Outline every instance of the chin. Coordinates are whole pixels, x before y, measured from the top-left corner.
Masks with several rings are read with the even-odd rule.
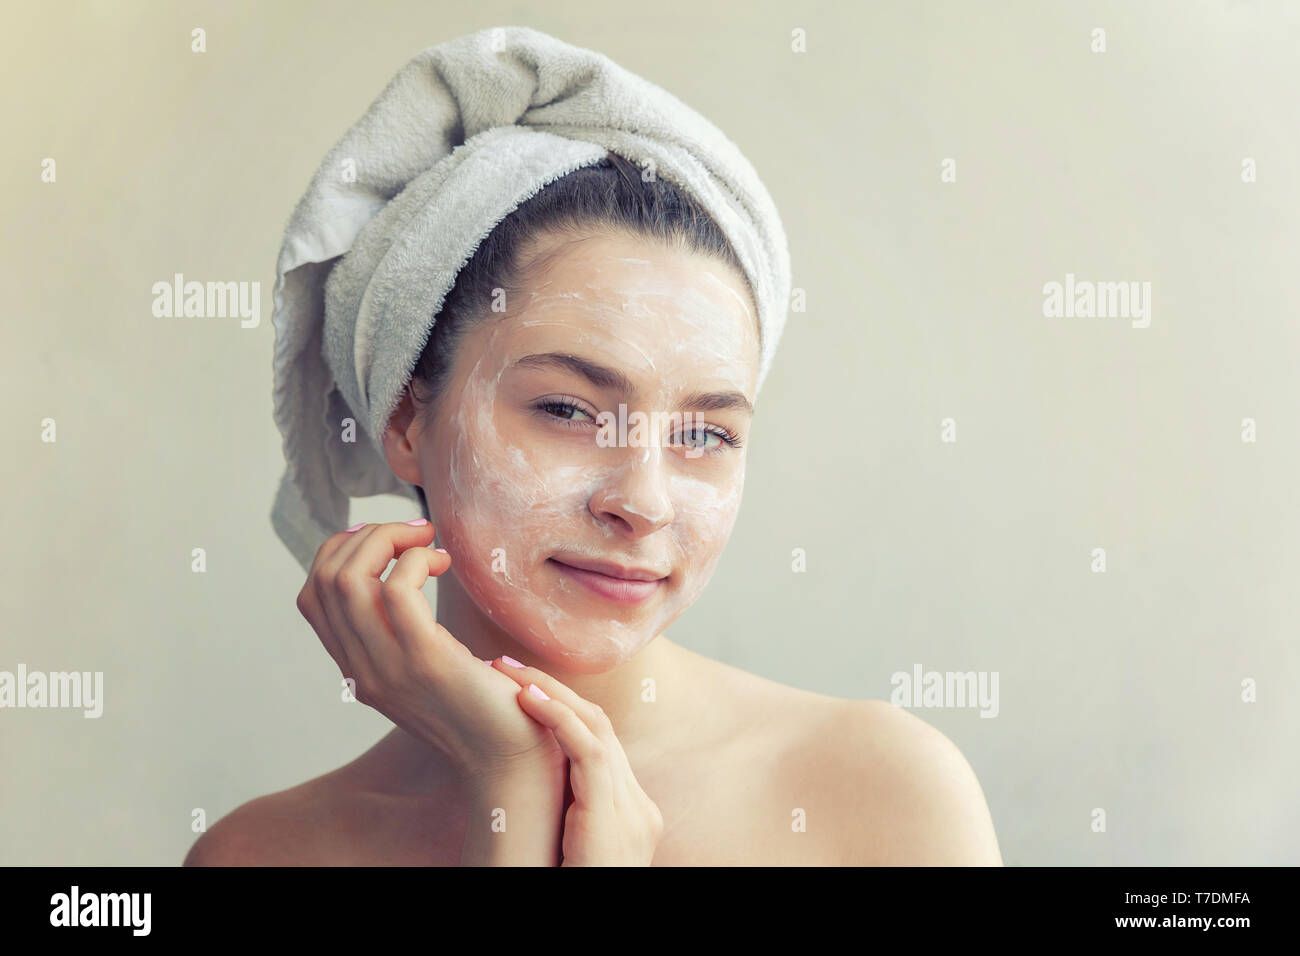
[[[525,615],[519,621],[517,627],[503,625],[519,643],[535,655],[542,670],[548,665],[571,672],[586,674],[604,673],[615,669],[628,661],[656,637],[661,630],[648,621],[639,626],[611,618],[601,618],[595,615],[567,614],[562,617]]]
[[[605,673],[615,669],[629,659],[620,650],[606,643],[595,643],[590,645],[561,647],[554,645],[535,648],[529,644],[536,654],[541,669],[545,670],[548,665],[573,673],[586,674]]]

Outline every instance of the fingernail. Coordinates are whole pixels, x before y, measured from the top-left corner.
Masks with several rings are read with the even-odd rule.
[[[449,553],[446,549],[439,547],[441,548],[435,548],[434,550],[440,553],[447,554]]]
[[[405,524],[413,526],[421,526],[429,524],[428,519],[421,518],[410,520],[405,522]]]
[[[480,659],[485,663],[489,664],[489,665],[493,664],[493,659]]]
[[[523,668],[525,665],[511,657],[504,655],[500,659],[508,665],[517,668]]]
[[[536,685],[534,684],[529,684],[528,689],[529,693],[538,698],[544,700],[550,700],[549,696]]]
[[[351,533],[356,531],[363,527],[365,527],[367,523],[366,522],[362,522],[346,529],[345,528],[345,533]]]

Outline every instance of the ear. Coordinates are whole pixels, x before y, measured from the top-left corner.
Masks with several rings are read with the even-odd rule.
[[[411,484],[423,487],[418,450],[420,441],[425,438],[408,385],[389,420],[382,442],[388,464],[398,478]]]

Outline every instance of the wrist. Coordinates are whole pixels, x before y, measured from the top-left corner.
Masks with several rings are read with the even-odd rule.
[[[468,799],[465,834],[461,862],[462,866],[558,866],[560,857],[566,776],[563,763],[558,771],[548,763],[515,765],[507,772],[496,769],[476,772],[474,779],[466,781]]]
[[[520,756],[494,761],[481,761],[463,770],[462,777],[471,800],[484,801],[495,795],[525,791],[537,796],[539,791],[548,791],[557,787],[562,797],[567,771],[567,762],[562,753],[558,753],[558,757],[550,754],[539,756]]]

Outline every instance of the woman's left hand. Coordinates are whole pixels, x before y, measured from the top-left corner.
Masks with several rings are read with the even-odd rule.
[[[562,866],[650,866],[665,825],[659,809],[640,787],[610,721],[602,709],[535,667],[514,667],[497,658],[492,665],[520,684],[519,704],[530,717],[550,729],[569,761],[569,784],[574,800],[565,813],[562,840]],[[536,696],[529,687],[538,687],[549,699]]]

